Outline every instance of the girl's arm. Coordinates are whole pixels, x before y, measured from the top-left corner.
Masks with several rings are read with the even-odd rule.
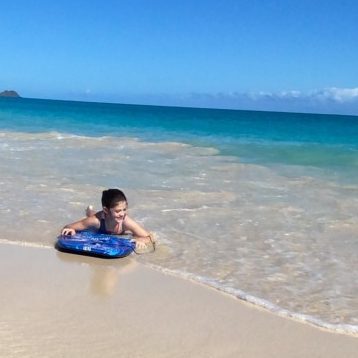
[[[73,235],[77,232],[75,231],[80,231],[93,228],[98,229],[100,225],[99,219],[95,216],[90,216],[76,222],[67,225],[62,229],[61,234],[64,235]]]
[[[126,216],[124,223],[124,229],[127,230],[131,231],[136,241],[136,247],[140,249],[146,248],[146,244],[151,243],[155,251],[155,239],[153,235],[149,232],[145,230],[145,229],[132,219],[130,217]]]
[[[124,221],[124,229],[127,230],[131,231],[134,237],[137,238],[146,238],[150,236],[150,233],[148,232],[141,226],[127,215]]]
[[[143,249],[147,248],[147,244],[150,243],[153,245],[153,249],[155,250],[155,240],[152,234],[146,230],[136,222],[127,215],[125,219],[123,224],[125,230],[127,230],[131,231],[136,241],[136,248],[139,249]]]

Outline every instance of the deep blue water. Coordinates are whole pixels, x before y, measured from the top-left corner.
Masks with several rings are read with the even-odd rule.
[[[347,171],[350,176],[355,175],[358,168],[358,116],[348,116],[289,113],[204,109],[95,103],[30,99],[0,98],[0,129],[8,131],[43,132],[53,131],[90,136],[119,136],[136,137],[142,140],[157,141],[178,141],[201,146],[212,146],[220,150],[220,154],[237,156],[242,162],[301,165]]]

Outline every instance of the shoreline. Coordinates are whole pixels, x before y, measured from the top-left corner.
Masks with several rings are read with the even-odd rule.
[[[249,294],[238,289],[226,290],[227,289],[215,285],[215,283],[211,283],[200,277],[190,273],[185,274],[179,271],[163,268],[154,264],[146,263],[140,263],[136,262],[136,264],[155,271],[161,274],[186,281],[202,286],[205,289],[210,289],[231,299],[237,300],[241,304],[246,304],[256,309],[262,310],[282,318],[291,320],[298,323],[305,324],[329,333],[339,334],[354,337],[358,337],[358,331],[357,326],[346,324],[334,324],[323,321],[313,316],[290,311],[286,309],[276,305],[271,302]],[[52,249],[56,250],[54,246],[17,241],[13,241],[4,239],[0,239],[0,245],[9,245],[22,248],[43,249]],[[73,255],[76,257],[82,257],[78,255]],[[108,261],[104,258],[103,262]],[[88,259],[92,259],[89,255]]]
[[[0,356],[12,357],[35,356],[57,357],[66,356],[79,357],[86,353],[88,357],[115,357],[119,354],[140,357],[182,357],[186,356],[201,357],[303,357],[355,357],[358,349],[358,339],[352,336],[331,332],[312,325],[283,317],[205,285],[151,269],[129,258],[112,261],[62,253],[55,250],[44,250],[37,247],[21,247],[14,245],[0,244],[0,275],[3,292],[1,299],[0,341],[6,342],[0,349]]]
[[[220,294],[230,297],[232,299],[237,300],[241,303],[246,304],[254,308],[265,311],[283,318],[285,319],[289,319],[302,324],[306,324],[315,328],[331,333],[344,335],[354,337],[358,337],[358,326],[346,324],[331,324],[309,315],[293,312],[274,304],[271,302],[246,293],[238,289],[229,290],[216,285],[212,283],[207,283],[206,280],[192,274],[185,274],[151,264],[145,264],[145,266],[164,274],[191,282],[213,290]]]

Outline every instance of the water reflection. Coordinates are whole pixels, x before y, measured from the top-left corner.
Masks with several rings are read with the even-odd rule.
[[[133,270],[137,265],[136,261],[133,258],[129,257],[118,259],[105,259],[81,255],[72,254],[60,252],[57,252],[57,257],[62,261],[71,264],[85,266],[89,271],[89,285],[88,283],[89,292],[94,295],[104,297],[109,297],[113,295],[120,283],[120,276]]]

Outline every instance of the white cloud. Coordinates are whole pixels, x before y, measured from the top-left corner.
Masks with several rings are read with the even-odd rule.
[[[323,101],[332,101],[340,103],[344,103],[349,102],[358,101],[358,88],[342,88],[332,87],[330,88],[318,89],[306,92],[295,90],[276,92],[267,92],[247,93],[248,97],[254,100],[270,99],[303,100],[309,100],[322,102]]]
[[[121,103],[144,104],[212,108],[271,111],[286,112],[318,113],[335,114],[358,115],[358,88],[345,88],[329,87],[331,88],[317,89],[309,91],[291,90],[276,92],[223,92],[211,93],[199,92],[187,94],[144,94],[139,96],[122,95],[119,99],[118,97],[114,100]]]
[[[294,90],[290,90],[292,91],[283,91],[279,93],[279,97],[282,98],[299,98],[303,96],[303,95],[301,91]]]
[[[262,91],[256,92],[197,93],[181,96],[180,100],[174,96],[170,104],[198,107],[216,108],[239,109],[279,111],[316,113],[345,114],[358,115],[358,87],[354,88],[345,88],[329,87],[331,88],[315,89],[310,91],[290,90],[271,92]]]
[[[331,100],[342,103],[347,102],[351,102],[357,100],[358,100],[358,88],[339,88],[334,87],[330,88],[327,88],[320,91],[316,91],[316,93],[314,93],[314,97],[316,97],[320,99],[324,99]]]

